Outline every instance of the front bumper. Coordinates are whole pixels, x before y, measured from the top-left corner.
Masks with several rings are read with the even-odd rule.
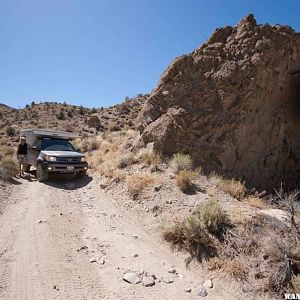
[[[40,164],[42,164],[42,167],[45,171],[53,173],[66,173],[66,174],[70,173],[70,174],[74,173],[83,172],[88,170],[88,164],[87,162],[73,163],[68,163],[50,162],[44,161]]]

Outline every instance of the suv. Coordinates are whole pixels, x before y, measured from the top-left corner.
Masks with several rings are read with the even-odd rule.
[[[36,167],[36,176],[38,181],[42,182],[47,180],[50,173],[76,174],[79,179],[85,176],[88,168],[88,164],[84,155],[80,153],[78,149],[70,142],[79,136],[77,133],[63,132],[46,130],[36,129],[24,129],[20,131],[21,136],[26,136],[27,142],[31,147],[28,151],[27,157],[28,169],[32,166]]]

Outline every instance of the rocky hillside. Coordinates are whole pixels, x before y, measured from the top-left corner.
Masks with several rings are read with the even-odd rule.
[[[137,116],[146,100],[147,95],[142,95],[135,98],[128,99],[124,102],[108,108],[94,108],[92,109],[79,106],[69,105],[65,103],[47,102],[37,104],[33,103],[22,109],[16,109],[0,104],[0,144],[14,145],[19,139],[18,133],[21,128],[45,128],[57,130],[72,131],[78,131],[83,135],[93,135],[98,131],[116,131],[124,129],[134,129]]]
[[[217,29],[207,42],[190,54],[176,58],[162,76],[156,88],[149,97],[141,115],[141,141],[145,144],[153,142],[155,150],[169,156],[177,152],[190,153],[195,161],[207,172],[215,171],[225,176],[245,179],[249,185],[269,189],[277,187],[282,183],[290,187],[295,187],[300,179],[300,54],[300,35],[288,26],[258,25],[252,14],[240,21],[237,26]]]

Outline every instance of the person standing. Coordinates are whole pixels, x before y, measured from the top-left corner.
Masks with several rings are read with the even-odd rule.
[[[24,176],[24,170],[26,166],[27,162],[27,154],[29,147],[29,146],[26,141],[26,139],[25,137],[21,137],[20,143],[17,148],[17,156],[19,164],[19,173],[20,177]]]

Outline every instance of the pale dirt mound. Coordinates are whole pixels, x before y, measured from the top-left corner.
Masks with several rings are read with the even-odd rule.
[[[228,27],[217,29],[206,43],[190,54],[179,57],[172,63],[162,76],[157,87],[150,96],[141,115],[141,141],[145,144],[153,141],[155,150],[166,155],[181,152],[191,153],[194,160],[208,172],[213,170],[227,176],[245,179],[249,185],[270,189],[281,184],[294,188],[300,180],[300,105],[300,35],[288,26],[257,25],[253,15],[248,15],[235,27]]]

